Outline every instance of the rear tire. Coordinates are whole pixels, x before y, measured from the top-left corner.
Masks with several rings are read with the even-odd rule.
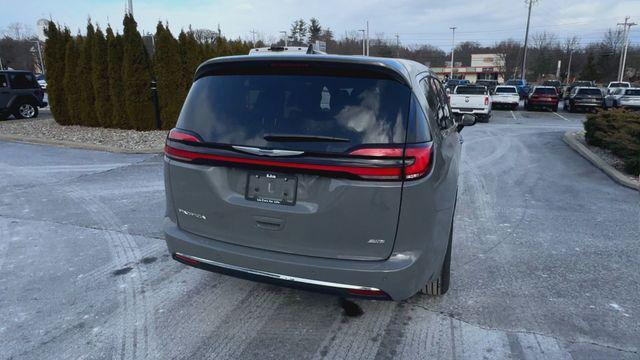
[[[28,102],[22,102],[16,106],[15,110],[14,110],[13,114],[16,119],[25,119],[36,118],[38,115],[38,107],[32,103]]]
[[[452,234],[453,230],[451,227],[447,249],[443,263],[440,275],[437,279],[428,282],[425,286],[420,289],[420,293],[427,295],[434,296],[438,296],[446,294],[449,288],[450,282],[450,270],[451,258],[452,238]]]

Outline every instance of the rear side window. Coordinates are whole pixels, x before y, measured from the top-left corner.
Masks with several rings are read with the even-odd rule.
[[[583,95],[597,95],[601,96],[602,94],[601,90],[597,89],[579,89],[578,94]]]
[[[625,83],[615,82],[616,83],[611,83],[609,87],[629,87],[629,84]]]
[[[486,88],[484,87],[469,86],[471,87],[464,86],[466,87],[458,87],[456,90],[456,94],[475,95],[482,95],[486,93]]]
[[[640,89],[629,89],[625,91],[624,95],[633,96],[640,96]]]
[[[553,88],[536,88],[534,92],[534,94],[545,95],[556,95],[557,93],[555,89]]]
[[[12,89],[32,89],[36,87],[37,81],[36,83],[35,78],[32,74],[26,73],[14,73],[10,75],[10,81]]]
[[[517,89],[516,88],[508,87],[497,87],[495,91],[496,93],[515,94],[517,93]]]
[[[244,74],[240,75],[215,75],[203,77],[194,82],[179,117],[177,127],[196,132],[206,142],[224,145],[238,145],[320,152],[343,152],[354,147],[367,144],[404,144],[406,126],[410,107],[411,91],[407,86],[391,79],[362,78],[335,76],[305,75],[272,75]],[[286,135],[333,138],[338,141],[320,141],[282,140]],[[272,140],[276,134],[278,140]]]

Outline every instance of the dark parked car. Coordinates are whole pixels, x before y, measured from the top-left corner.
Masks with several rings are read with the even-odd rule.
[[[0,71],[0,119],[5,119],[11,115],[18,119],[27,118],[34,118],[38,116],[38,108],[47,106],[47,103],[43,101],[44,93],[37,81],[33,73],[26,71],[7,70],[5,71]]]
[[[542,85],[545,86],[550,86],[555,88],[558,95],[559,93],[560,95],[562,88],[562,83],[558,80],[545,80]]]
[[[466,114],[459,124],[453,116],[443,87],[433,72],[417,62],[399,59],[321,55],[256,55],[216,58],[199,65],[176,126],[168,135],[165,148],[166,216],[163,227],[168,248],[174,259],[190,266],[254,280],[354,297],[401,300],[420,292],[435,295],[446,293],[449,285],[453,221],[456,204],[461,145],[459,132],[463,125],[474,125],[474,117]]]
[[[475,81],[475,85],[482,86],[484,86],[492,93],[495,89],[498,84],[498,82],[497,80],[493,80],[482,79]]]
[[[593,110],[597,108],[602,108],[604,105],[604,97],[601,89],[594,87],[574,87],[572,90],[568,98],[564,100],[564,106],[567,111],[572,112],[580,110]]]
[[[552,86],[535,86],[525,100],[525,110],[531,110],[537,108],[548,108],[555,112],[556,112],[558,108],[559,98],[556,88]]]
[[[444,85],[449,91],[453,91],[457,86],[468,85],[470,84],[470,81],[465,79],[448,79],[444,84]]]
[[[563,98],[566,99],[570,96],[569,95],[573,89],[573,88],[578,87],[596,87],[595,81],[580,80],[576,80],[578,81],[575,81],[565,88],[564,94]]]

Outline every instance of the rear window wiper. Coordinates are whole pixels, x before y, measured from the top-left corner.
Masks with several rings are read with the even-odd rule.
[[[263,138],[268,141],[283,142],[350,142],[351,140],[347,138],[334,137],[317,135],[288,134],[265,134]]]

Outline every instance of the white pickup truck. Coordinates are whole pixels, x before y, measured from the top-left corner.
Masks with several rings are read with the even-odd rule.
[[[453,113],[460,114],[474,114],[478,120],[484,122],[488,122],[491,116],[492,104],[490,96],[486,87],[482,86],[465,85],[463,86],[457,86],[452,94],[450,94],[450,103]]]
[[[503,106],[511,109],[512,110],[516,110],[519,105],[519,95],[518,90],[515,86],[505,85],[498,85],[495,89],[491,97],[492,105],[497,108]]]

